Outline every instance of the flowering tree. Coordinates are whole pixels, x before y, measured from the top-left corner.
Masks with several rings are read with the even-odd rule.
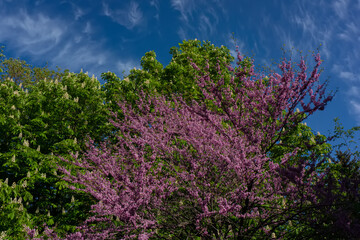
[[[205,99],[203,103],[193,102],[189,104],[180,96],[174,96],[172,101],[168,101],[164,96],[151,96],[146,99],[141,95],[138,104],[138,112],[125,102],[118,102],[123,116],[119,119],[116,113],[110,122],[119,129],[117,144],[102,143],[99,149],[89,142],[89,150],[81,160],[77,155],[72,155],[74,164],[84,169],[75,173],[61,167],[69,182],[80,184],[82,188],[69,187],[91,194],[99,202],[91,208],[96,215],[88,220],[79,233],[67,235],[67,239],[77,239],[82,236],[90,239],[105,238],[129,238],[138,236],[140,240],[152,237],[174,238],[195,237],[224,239],[229,238],[281,237],[287,234],[286,224],[293,219],[301,219],[304,211],[318,202],[315,193],[325,174],[315,172],[317,163],[310,158],[298,157],[296,148],[276,162],[266,155],[280,138],[299,124],[304,118],[325,106],[333,97],[325,95],[325,84],[314,86],[319,80],[320,55],[315,55],[316,65],[308,78],[304,60],[299,63],[300,70],[295,76],[291,63],[284,60],[280,66],[281,74],[273,73],[263,82],[264,76],[255,73],[252,66],[245,72],[244,68],[230,69],[234,74],[230,81],[230,85],[225,87],[221,77],[221,68],[217,69],[219,76],[217,83],[211,80],[208,67],[201,69],[194,65],[199,72],[198,84]],[[206,106],[206,100],[213,101],[218,110]],[[302,107],[302,111],[295,112],[297,106]],[[240,55],[238,65],[243,61]]]
[[[87,194],[75,192],[65,187],[56,163],[57,155],[69,158],[69,151],[78,151],[85,150],[85,143],[90,135],[97,143],[110,132],[107,113],[107,106],[103,104],[104,100],[99,81],[83,73],[74,73],[64,72],[61,79],[52,79],[51,71],[47,70],[41,71],[35,68],[30,69],[39,76],[49,77],[33,82],[34,78],[24,78],[18,74],[17,84],[13,79],[2,78],[6,76],[12,77],[14,72],[9,72],[9,68],[16,69],[16,73],[27,72],[16,64],[10,65],[11,61],[7,60],[0,79],[0,202],[0,236],[6,235],[5,239],[24,239],[26,235],[22,225],[35,226],[40,226],[45,222],[50,226],[55,226],[57,231],[69,232],[90,216],[89,211],[94,199]],[[0,66],[4,66],[2,61]]]

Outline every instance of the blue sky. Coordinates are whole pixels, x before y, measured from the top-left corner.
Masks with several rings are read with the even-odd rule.
[[[100,73],[110,71],[120,76],[123,70],[126,72],[135,67],[139,68],[141,58],[147,51],[154,50],[159,61],[166,67],[170,59],[169,49],[186,39],[208,40],[218,46],[225,45],[234,53],[235,48],[231,37],[233,32],[241,52],[255,57],[255,65],[270,65],[272,60],[279,61],[282,56],[282,46],[286,49],[294,48],[293,55],[294,61],[298,60],[296,49],[302,50],[304,54],[317,49],[321,43],[320,52],[324,60],[322,80],[330,79],[329,90],[340,89],[335,98],[324,111],[318,112],[306,121],[313,130],[326,134],[334,128],[333,119],[338,116],[346,129],[360,124],[360,0],[300,0],[296,1],[264,0],[223,0],[170,0],[166,1],[156,0],[97,0],[60,0],[56,1],[48,0],[0,0],[0,45],[6,46],[4,54],[8,57],[21,58],[36,66],[43,66],[47,61],[52,69],[56,66],[76,72],[81,69],[97,76],[101,83]],[[309,56],[309,67],[314,63]]]

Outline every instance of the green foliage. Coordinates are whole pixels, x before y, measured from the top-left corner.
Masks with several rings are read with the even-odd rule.
[[[139,99],[139,93],[165,95],[169,100],[173,95],[181,94],[189,104],[194,100],[202,102],[204,98],[196,79],[197,72],[190,63],[195,63],[204,73],[208,72],[210,78],[216,82],[223,78],[226,87],[235,88],[228,83],[233,74],[226,68],[234,60],[226,46],[216,47],[209,42],[201,42],[197,40],[184,41],[169,51],[173,58],[166,67],[157,61],[155,51],[147,52],[141,60],[141,69],[134,69],[122,80],[110,71],[101,75],[106,84],[101,86],[95,78],[91,78],[84,73],[76,73],[49,70],[47,66],[40,68],[34,67],[19,59],[6,59],[1,50],[0,77],[1,82],[0,91],[0,209],[0,232],[5,230],[9,239],[24,239],[23,224],[31,227],[40,226],[44,223],[54,227],[60,234],[74,231],[76,226],[91,215],[89,211],[94,199],[87,195],[69,189],[67,184],[57,170],[56,163],[66,166],[76,168],[60,160],[59,156],[71,159],[70,151],[81,155],[86,148],[86,142],[89,136],[98,143],[115,133],[113,126],[108,123],[109,109],[120,114],[117,102],[127,101],[136,108],[135,101]],[[335,138],[344,140],[341,144],[332,148],[324,135],[315,135],[310,128],[303,124],[297,124],[294,128],[274,140],[274,145],[269,148],[268,157],[278,164],[283,157],[297,147],[299,153],[291,160],[295,162],[311,158],[321,160],[337,147],[339,148],[355,143],[353,134],[359,127],[346,131],[338,124],[335,130]],[[333,194],[340,194],[340,182],[350,176],[353,180],[359,177],[358,161],[350,161],[346,154],[340,153],[338,162],[325,162],[319,173],[330,167],[329,179],[337,179],[338,190]],[[299,239],[303,236],[314,237],[319,226],[314,227],[297,219],[293,219],[288,222],[287,230],[291,239]],[[360,203],[351,193],[344,193],[339,201],[341,205],[349,205],[354,214],[354,218],[359,219]],[[253,60],[246,57],[240,68],[248,77]],[[317,212],[325,224],[324,229],[331,229],[331,222],[323,219],[334,217],[322,212]],[[174,235],[164,231],[163,238],[170,238]],[[175,235],[187,237],[186,230]],[[283,229],[273,230],[279,237]],[[267,84],[267,78],[263,78],[263,84]],[[213,106],[212,102],[207,102],[208,106]],[[218,65],[222,74],[218,74]],[[357,151],[352,155],[359,156]],[[177,208],[174,204],[174,214]]]
[[[141,65],[142,69],[132,69],[129,75],[122,80],[112,73],[103,73],[102,77],[106,82],[102,89],[107,92],[107,100],[112,99],[121,101],[126,100],[135,105],[135,100],[138,100],[138,94],[142,89],[145,93],[154,94],[156,93],[167,96],[170,100],[173,94],[182,94],[187,102],[194,100],[200,100],[202,95],[196,79],[196,70],[191,66],[191,62],[197,64],[200,68],[204,68],[208,63],[210,72],[212,78],[215,79],[218,75],[215,69],[218,63],[223,71],[227,72],[226,66],[230,64],[234,59],[227,48],[223,46],[219,48],[208,42],[201,43],[199,40],[188,40],[176,47],[171,48],[170,53],[172,56],[170,63],[164,68],[156,59],[156,55],[153,51],[147,52],[141,60]]]
[[[1,59],[0,66],[1,71],[0,72],[0,81],[4,81],[7,79],[12,79],[17,86],[21,83],[24,88],[29,88],[41,80],[46,78],[51,79],[61,79],[61,77],[67,73],[67,71],[61,72],[59,68],[55,71],[49,69],[47,65],[43,67],[34,67],[27,63],[23,60],[11,58],[6,58],[4,54],[0,54]]]
[[[193,100],[197,100],[201,99],[201,91],[197,83],[196,77],[199,73],[195,70],[191,64],[191,62],[196,64],[201,69],[205,69],[208,64],[211,79],[216,82],[218,76],[216,68],[218,64],[221,70],[227,72],[226,67],[235,59],[230,55],[230,51],[224,46],[216,47],[208,41],[202,43],[198,40],[188,40],[179,45],[179,47],[171,47],[170,52],[172,58],[168,66],[165,67],[163,75],[161,78],[161,84],[163,88],[163,93],[169,97],[173,94],[182,94],[186,102],[190,102]]]
[[[360,131],[360,126],[356,126],[351,128],[352,129],[345,130],[341,123],[339,122],[339,118],[335,118],[334,121],[335,125],[334,130],[334,135],[330,137],[334,140],[333,141],[337,140],[341,140],[341,142],[337,144],[333,144],[333,148],[338,151],[347,152],[352,152],[355,156],[360,157],[360,152],[356,149],[358,149],[358,145],[357,143],[360,138],[356,140],[354,140],[356,133],[360,133],[357,131]]]
[[[314,139],[314,136],[310,134],[307,139],[303,139],[304,143],[312,148],[315,153],[322,155],[317,158],[323,161],[322,168],[318,169],[318,173],[325,173],[325,183],[317,194],[319,201],[318,206],[310,206],[308,210],[304,212],[304,217],[306,213],[307,220],[301,221],[297,219],[293,219],[287,228],[287,239],[357,239],[360,233],[360,168],[359,153],[356,145],[352,148],[352,144],[357,144],[354,140],[356,133],[360,128],[354,127],[348,130],[344,130],[344,128],[339,122],[339,118],[334,119],[335,125],[333,134],[327,138],[327,143],[317,145],[311,144],[308,140],[312,138],[319,144],[319,136],[323,139],[322,135],[317,135]],[[330,144],[329,142],[342,140],[336,144]]]
[[[104,102],[104,94],[100,89],[100,82],[84,73],[79,74],[64,72],[55,75],[62,76],[61,80],[48,78],[40,79],[32,83],[31,87],[23,88],[29,78],[20,74],[17,82],[7,77],[2,80],[0,88],[0,178],[4,182],[7,178],[8,185],[3,182],[0,195],[0,205],[4,210],[0,213],[5,216],[0,222],[0,231],[11,230],[6,233],[10,239],[22,239],[23,223],[31,227],[40,226],[40,230],[43,223],[56,227],[59,233],[74,230],[81,222],[89,217],[90,206],[94,203],[93,199],[87,195],[69,189],[67,182],[61,179],[57,166],[58,161],[62,166],[67,164],[60,160],[60,156],[71,160],[70,152],[77,152],[81,155],[89,136],[97,142],[101,141],[109,134],[111,129],[108,123],[108,110]],[[10,199],[22,198],[22,206],[19,214],[19,204],[12,203]],[[39,77],[42,73],[47,76],[48,71],[39,72]],[[17,188],[5,187],[16,184]],[[9,75],[7,67],[4,75]],[[26,187],[20,187],[26,181]],[[74,195],[75,201],[70,201]]]

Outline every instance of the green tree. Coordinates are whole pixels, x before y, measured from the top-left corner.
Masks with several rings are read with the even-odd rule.
[[[51,226],[55,226],[60,232],[71,231],[90,215],[90,206],[95,202],[88,196],[69,189],[57,170],[56,162],[62,162],[59,157],[70,158],[69,152],[79,152],[80,156],[85,148],[85,144],[89,136],[99,142],[110,132],[107,107],[104,103],[104,95],[100,88],[100,81],[83,73],[78,74],[66,72],[57,74],[62,76],[61,80],[48,78],[41,79],[36,82],[28,89],[23,88],[23,78],[19,79],[19,84],[7,78],[1,82],[0,91],[0,161],[1,165],[0,176],[1,182],[0,205],[3,210],[1,212],[0,231],[6,231],[7,236],[11,239],[23,239],[23,224],[30,226],[40,226],[44,222]],[[44,73],[47,77],[47,71],[39,72],[39,76]]]
[[[20,59],[8,58],[0,54],[1,60],[0,65],[0,69],[2,69],[0,76],[0,81],[4,81],[7,79],[12,79],[17,86],[21,83],[24,88],[29,88],[36,83],[41,80],[46,78],[51,79],[58,79],[59,82],[64,75],[69,71],[61,71],[58,67],[57,71],[53,70],[50,70],[47,64],[43,67],[34,67],[29,64],[25,61]]]
[[[148,52],[141,60],[141,69],[133,69],[123,80],[110,72],[101,74],[106,83],[100,88],[99,82],[83,73],[55,72],[46,68],[34,68],[22,60],[7,59],[3,60],[0,67],[5,71],[0,75],[2,80],[0,101],[0,135],[5,137],[0,138],[0,161],[3,167],[0,171],[3,189],[1,206],[6,210],[3,215],[6,220],[0,227],[2,232],[8,230],[8,235],[14,238],[22,231],[22,225],[39,226],[44,222],[51,226],[56,226],[58,232],[72,231],[79,223],[90,215],[89,210],[94,200],[89,196],[70,190],[56,170],[56,162],[65,164],[57,155],[71,160],[69,151],[78,152],[80,156],[86,148],[87,135],[94,139],[96,144],[115,133],[115,129],[108,122],[108,108],[115,112],[121,113],[117,102],[128,101],[136,108],[135,101],[139,99],[140,90],[150,94],[165,95],[169,100],[175,94],[181,94],[189,104],[193,100],[200,102],[204,101],[204,88],[198,86],[196,76],[199,72],[194,68],[194,64],[216,84],[219,80],[226,82],[222,86],[236,89],[229,83],[232,75],[228,68],[234,59],[226,47],[216,47],[209,42],[201,42],[197,40],[188,40],[169,50],[172,57],[171,62],[165,67],[157,61],[155,52]],[[324,136],[313,134],[309,127],[299,124],[306,117],[306,113],[302,118],[288,125],[295,124],[297,128],[284,128],[293,130],[284,132],[279,138],[273,140],[274,144],[268,154],[274,161],[278,161],[295,147],[299,148],[298,155],[293,160],[305,159],[314,154],[318,156],[328,153],[329,147]],[[252,60],[246,57],[237,70],[238,74],[249,76],[252,70]],[[213,110],[220,110],[209,100],[206,104]],[[267,84],[267,78],[263,77],[263,84]],[[12,219],[7,219],[7,216],[17,216]],[[277,119],[269,119],[270,122]]]

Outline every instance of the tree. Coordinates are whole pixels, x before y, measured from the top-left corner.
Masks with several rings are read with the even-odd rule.
[[[229,86],[229,81],[231,77],[231,72],[228,68],[234,59],[229,50],[225,46],[217,47],[212,44],[208,41],[200,41],[195,39],[181,42],[178,47],[171,47],[170,52],[172,58],[169,64],[165,67],[156,59],[156,55],[154,51],[147,52],[141,59],[141,65],[142,69],[134,69],[130,70],[130,74],[121,79],[111,72],[104,73],[101,75],[105,83],[102,88],[106,96],[106,101],[109,105],[111,110],[116,112],[120,111],[117,105],[117,101],[126,101],[136,109],[140,91],[144,91],[146,95],[160,95],[164,96],[171,101],[173,94],[182,95],[187,103],[191,103],[192,99],[200,103],[205,100],[202,94],[201,90],[196,81],[196,71],[192,65],[193,64],[203,69],[208,65],[207,69],[209,69],[211,79],[218,81],[219,75],[217,71],[221,71],[224,78],[224,87]],[[248,75],[252,61],[248,56],[239,62],[239,68],[243,69],[243,74]],[[207,106],[215,108],[211,100],[207,100]]]
[[[100,82],[84,73],[75,74],[67,72],[54,74],[62,79],[45,78],[35,82],[28,88],[23,87],[27,79],[22,76],[17,83],[8,78],[2,80],[0,88],[0,161],[1,165],[0,176],[1,191],[0,196],[1,217],[0,226],[0,232],[5,231],[8,239],[21,239],[25,237],[23,229],[24,224],[32,227],[41,225],[45,222],[50,226],[55,226],[58,232],[70,232],[83,221],[89,217],[90,206],[95,203],[91,196],[70,190],[61,178],[61,174],[57,169],[58,156],[70,157],[69,151],[75,152],[84,150],[87,137],[90,136],[99,142],[112,132],[107,120],[108,109],[104,102],[104,96],[100,89]],[[39,72],[37,76],[48,76],[48,70]],[[8,68],[4,68],[4,74],[9,76]],[[37,71],[32,68],[30,72]]]
[[[24,88],[27,89],[41,80],[46,78],[49,79],[58,79],[59,82],[62,77],[68,73],[68,69],[62,72],[60,68],[57,68],[57,71],[48,69],[47,63],[44,67],[34,67],[29,64],[25,61],[20,59],[8,58],[3,54],[0,54],[1,60],[0,65],[0,69],[2,69],[0,76],[1,83],[7,79],[12,79],[17,86],[21,83]]]
[[[298,156],[296,148],[287,153],[279,162],[268,157],[267,154],[279,139],[292,131],[307,116],[324,107],[333,97],[324,95],[324,85],[320,85],[314,90],[314,85],[319,79],[318,69],[321,63],[320,56],[315,55],[316,66],[308,79],[305,73],[306,69],[304,61],[299,64],[300,72],[295,76],[290,62],[283,62],[280,66],[283,75],[272,73],[265,85],[262,76],[254,73],[253,67],[230,69],[235,77],[229,78],[230,86],[224,87],[224,79],[220,68],[217,82],[211,80],[209,68],[205,67],[198,79],[198,85],[205,99],[213,102],[218,109],[213,109],[206,104],[193,101],[189,104],[182,96],[174,96],[171,102],[164,96],[147,96],[141,93],[136,111],[126,102],[117,103],[124,116],[117,118],[117,112],[110,122],[120,130],[117,137],[118,143],[102,142],[100,149],[89,143],[89,150],[82,159],[73,154],[71,161],[63,160],[85,169],[74,174],[64,167],[59,167],[67,176],[66,180],[84,186],[85,188],[70,187],[90,194],[99,201],[92,210],[96,215],[88,220],[78,233],[68,235],[68,239],[75,239],[79,237],[136,237],[143,239],[150,237],[167,238],[201,237],[206,238],[254,238],[275,237],[276,233],[287,234],[287,222],[294,219],[303,219],[302,212],[317,203],[316,192],[321,184],[324,174],[319,174],[315,171],[322,162],[318,163],[311,158]],[[302,106],[302,111],[296,112],[295,107]],[[306,96],[310,99],[308,103],[303,102]],[[239,56],[240,66],[242,60]]]
[[[309,214],[308,220],[301,223],[302,227],[305,231],[300,231],[295,235],[291,236],[292,239],[302,239],[305,235],[316,239],[357,239],[360,234],[360,171],[359,152],[356,147],[351,149],[352,144],[357,143],[353,140],[356,131],[360,129],[358,126],[345,131],[336,117],[335,124],[334,135],[328,138],[334,141],[339,139],[343,140],[338,144],[333,144],[330,152],[323,156],[327,160],[325,164],[326,170],[326,174],[321,188],[317,192],[317,196],[319,200],[318,207],[313,209],[312,214]]]

